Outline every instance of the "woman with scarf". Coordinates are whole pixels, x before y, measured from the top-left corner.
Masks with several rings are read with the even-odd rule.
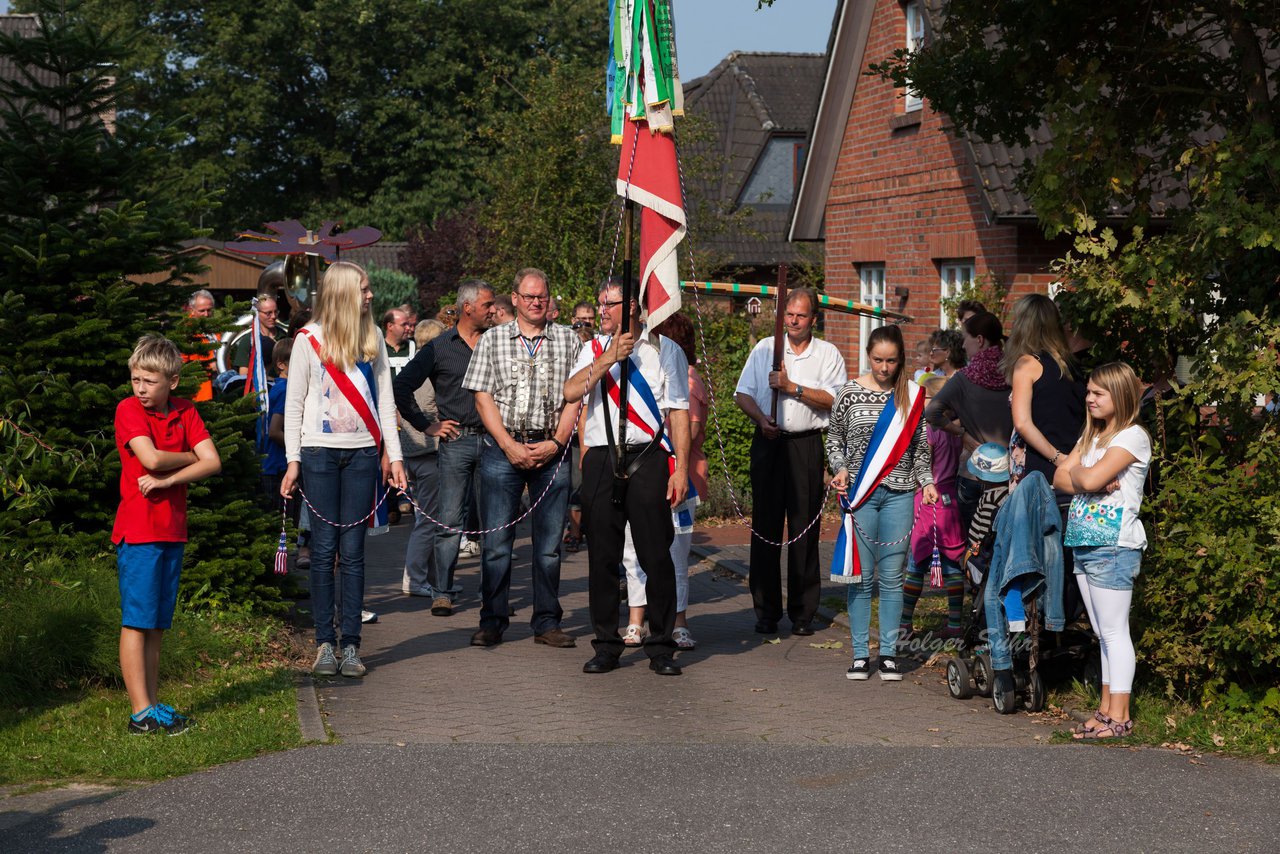
[[[385,343],[369,312],[373,295],[366,272],[356,264],[342,261],[333,263],[324,274],[313,320],[299,331],[291,354],[284,420],[287,467],[280,493],[288,499],[302,477],[305,498],[312,512],[312,560],[310,574],[317,652],[312,674],[361,678],[367,671],[359,656],[365,571],[364,549],[368,518],[376,512],[381,483],[402,491],[407,488]],[[334,627],[336,558],[341,594],[341,662],[334,651],[339,642]]]
[[[873,583],[879,591],[879,678],[885,681],[901,681],[903,675],[896,662],[896,645],[903,607],[903,572],[914,515],[914,494],[919,487],[923,506],[933,505],[939,498],[931,470],[932,457],[922,417],[924,390],[910,381],[901,331],[895,325],[873,329],[866,346],[870,371],[846,383],[836,395],[830,418],[826,443],[832,489],[843,497],[842,506],[852,511],[851,522],[843,522],[831,579],[848,585],[847,599],[854,659],[846,675],[849,680],[868,680],[870,669],[869,629]]]
[[[964,349],[969,361],[932,399],[925,409],[925,419],[931,425],[964,438],[958,467],[957,489],[962,529],[967,530],[984,487],[970,472],[967,463],[972,451],[982,444],[992,442],[1007,447],[1013,424],[1009,398],[1010,386],[1001,368],[1003,329],[999,319],[987,311],[972,315],[962,324]]]

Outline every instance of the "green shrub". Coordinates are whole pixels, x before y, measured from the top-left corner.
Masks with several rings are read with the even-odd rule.
[[[1162,465],[1160,493],[1146,510],[1150,543],[1133,606],[1139,656],[1168,692],[1190,698],[1215,696],[1232,683],[1260,689],[1280,684],[1280,512],[1280,437],[1274,423],[1244,449],[1223,447],[1232,440],[1213,428],[1198,443],[1206,453],[1193,453],[1195,446]],[[1248,462],[1234,462],[1243,455]]]
[[[24,560],[14,553],[0,555],[0,584],[6,592],[0,600],[0,696],[7,707],[34,703],[57,692],[98,686],[121,687],[118,652],[120,629],[120,604],[114,553],[107,551],[70,550]],[[184,595],[179,602],[172,629],[165,634],[161,665],[161,679],[188,679],[211,662],[265,653],[273,621],[250,615],[246,607],[227,614],[194,613]]]
[[[695,344],[699,361],[698,368],[712,398],[703,448],[709,467],[710,494],[704,497],[703,514],[710,516],[737,516],[730,492],[730,484],[743,513],[749,513],[751,504],[749,465],[754,425],[734,402],[734,391],[740,374],[752,347],[750,319],[742,314],[726,313],[704,296],[698,303],[687,297],[685,310],[695,325]],[[723,441],[724,456],[720,455]]]
[[[374,296],[372,307],[374,317],[378,319],[388,310],[407,303],[414,304],[418,302],[417,282],[414,277],[400,271],[369,265],[367,271]]]

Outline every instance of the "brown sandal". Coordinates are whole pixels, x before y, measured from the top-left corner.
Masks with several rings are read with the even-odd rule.
[[[1101,727],[1088,727],[1089,723],[1096,721],[1104,725],[1108,725],[1113,721],[1099,710],[1094,712],[1093,717],[1082,723],[1080,723],[1071,729],[1071,734],[1076,735],[1093,731]]]
[[[1122,739],[1131,734],[1134,724],[1132,719],[1122,722],[1118,722],[1109,719],[1105,725],[1074,736],[1075,740],[1103,740]],[[1102,736],[1103,731],[1110,734]]]

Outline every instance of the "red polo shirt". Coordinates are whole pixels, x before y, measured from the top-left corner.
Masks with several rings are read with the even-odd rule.
[[[192,402],[179,398],[169,398],[166,414],[147,409],[132,395],[118,405],[115,416],[116,442],[122,465],[120,488],[121,498],[112,533],[112,543],[187,542],[186,484],[177,485],[142,496],[137,480],[148,473],[128,445],[131,439],[141,436],[150,437],[156,450],[172,452],[190,451],[210,435]]]

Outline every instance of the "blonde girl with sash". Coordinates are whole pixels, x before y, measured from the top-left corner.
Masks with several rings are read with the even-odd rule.
[[[313,671],[316,675],[360,677],[367,671],[359,656],[364,588],[364,537],[377,510],[385,511],[383,483],[402,490],[406,488],[390,372],[384,343],[369,311],[373,296],[366,272],[356,264],[338,261],[329,267],[323,278],[313,319],[298,332],[290,362],[284,422],[287,467],[280,493],[290,497],[301,475],[313,515],[310,578],[317,650]],[[339,643],[334,624],[335,600],[334,562],[336,558],[341,588],[341,661],[335,652]]]
[[[866,680],[870,672],[869,626],[873,583],[879,587],[879,677],[886,681],[901,681],[902,676],[896,660],[896,646],[903,605],[903,573],[913,521],[915,490],[922,489],[921,504],[932,505],[939,500],[931,472],[932,458],[923,420],[924,391],[908,379],[902,333],[895,325],[874,329],[866,344],[870,371],[846,383],[837,394],[831,415],[826,445],[833,489],[840,494],[844,517],[833,560],[832,580],[848,585],[847,599],[854,657],[846,677],[852,680]]]

